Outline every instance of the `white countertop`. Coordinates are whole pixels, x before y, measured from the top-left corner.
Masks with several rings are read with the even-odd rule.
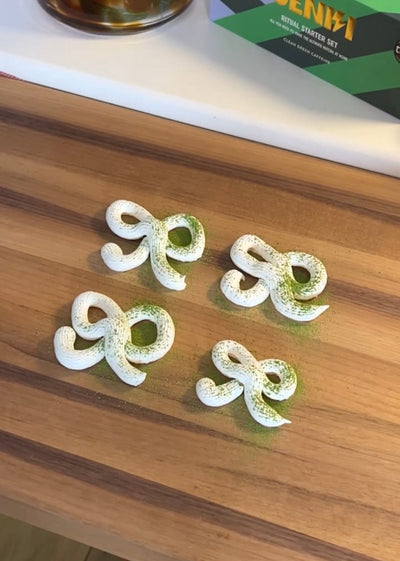
[[[196,0],[177,18],[161,26],[142,33],[125,36],[103,36],[88,34],[68,27],[53,19],[33,0],[2,0],[1,5],[0,34],[0,70],[28,81],[210,129],[343,163],[400,177],[400,121],[229,32],[208,20],[208,0]]]

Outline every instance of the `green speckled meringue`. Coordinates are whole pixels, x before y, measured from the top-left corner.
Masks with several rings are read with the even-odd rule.
[[[175,331],[173,322],[169,314],[163,309],[154,305],[138,305],[124,313],[112,299],[100,293],[88,291],[79,295],[73,302],[71,316],[73,328],[66,326],[60,327],[56,332],[54,338],[54,346],[56,357],[61,364],[69,369],[78,370],[93,366],[105,358],[112,369],[122,381],[135,387],[144,381],[146,374],[129,363],[146,364],[155,361],[164,356],[170,349],[174,341]],[[157,336],[154,342],[145,346],[134,345],[131,341],[131,327],[144,320],[152,321],[156,326]],[[89,322],[88,312],[91,307],[100,308],[107,316],[95,323]],[[82,350],[76,350],[74,346],[77,334],[85,340],[94,341],[99,339],[92,347]]]
[[[110,205],[106,212],[106,221],[111,230],[120,237],[129,240],[137,240],[143,238],[139,245],[132,253],[124,255],[120,247],[113,243],[107,243],[102,247],[101,254],[106,266],[115,271],[125,271],[141,266],[150,255],[151,266],[156,277],[163,286],[173,290],[182,290],[186,287],[185,277],[172,268],[168,262],[167,257],[183,262],[194,262],[202,256],[205,245],[205,237],[203,228],[198,219],[187,214],[176,214],[160,220],[154,217],[145,209],[136,203],[125,200],[117,200]],[[169,239],[169,232],[177,228],[186,228],[191,234],[191,243],[185,246],[178,246]],[[129,224],[122,219],[123,215],[132,216],[139,221],[134,224]]]
[[[212,353],[212,359],[217,369],[226,376],[234,379],[218,387],[211,378],[201,378],[196,385],[196,392],[199,399],[206,405],[216,407],[230,403],[244,392],[244,399],[251,416],[260,424],[267,427],[276,427],[289,422],[263,400],[263,394],[271,399],[279,401],[286,400],[295,392],[297,384],[297,377],[293,368],[283,360],[271,359],[257,361],[254,357],[243,345],[231,340],[225,340],[217,343],[214,347]],[[276,374],[280,379],[279,383],[273,383],[266,374]]]
[[[292,251],[285,253],[280,253],[266,243],[260,238],[254,235],[243,235],[236,240],[231,249],[231,258],[235,265],[248,274],[259,279],[254,286],[246,290],[240,289],[240,283],[244,278],[242,272],[237,270],[230,270],[223,277],[220,284],[221,289],[227,299],[238,305],[252,307],[261,303],[271,295],[271,299],[275,307],[282,315],[296,321],[305,322],[313,320],[325,311],[329,306],[298,302],[310,300],[321,294],[327,284],[327,275],[326,270],[322,262],[313,256],[305,253]],[[303,283],[296,281],[292,267],[302,267],[310,273],[310,281]],[[250,251],[261,257],[263,262],[251,255]]]

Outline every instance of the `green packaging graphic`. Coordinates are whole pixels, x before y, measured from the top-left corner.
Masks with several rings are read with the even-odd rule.
[[[400,119],[400,0],[330,0],[323,2],[315,0],[210,0],[210,18],[219,25],[301,67],[312,74],[393,115]]]

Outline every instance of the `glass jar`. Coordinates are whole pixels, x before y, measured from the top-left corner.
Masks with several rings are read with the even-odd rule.
[[[40,5],[49,13],[66,24],[89,31],[101,33],[125,33],[142,30],[147,27],[159,24],[177,15],[189,4],[191,0],[38,0]]]

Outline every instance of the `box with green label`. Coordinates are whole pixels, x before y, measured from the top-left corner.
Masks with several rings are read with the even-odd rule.
[[[323,2],[316,0],[210,0],[210,18],[219,25],[301,67],[312,74],[399,118],[400,114],[400,0],[327,0]]]

